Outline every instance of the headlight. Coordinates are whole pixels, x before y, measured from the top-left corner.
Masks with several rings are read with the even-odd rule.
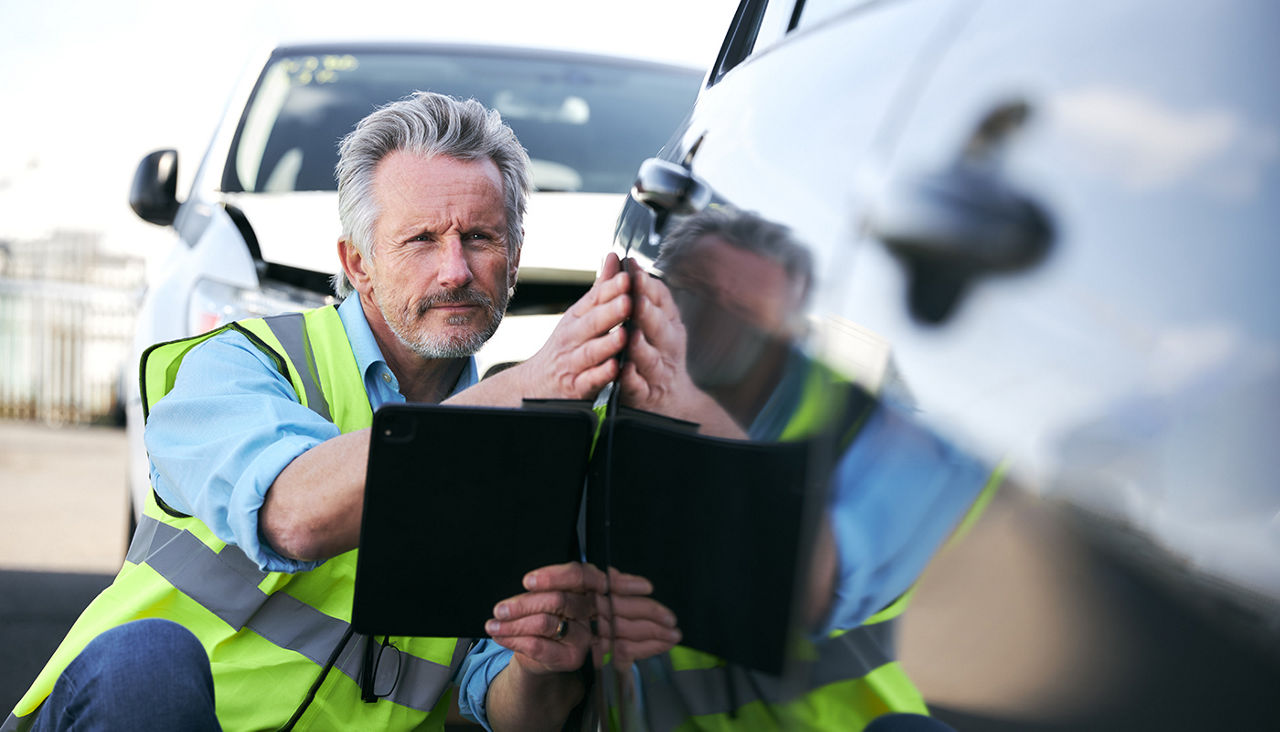
[[[335,302],[335,297],[279,283],[266,283],[261,288],[249,289],[209,279],[200,279],[196,284],[189,299],[188,328],[191,334],[203,333],[235,320],[314,308]]]

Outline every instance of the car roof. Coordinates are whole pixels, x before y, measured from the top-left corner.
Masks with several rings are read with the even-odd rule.
[[[278,45],[271,53],[272,57],[344,53],[425,53],[455,55],[498,56],[586,62],[596,65],[609,65],[634,68],[667,69],[673,71],[700,75],[705,71],[698,67],[654,60],[641,57],[529,46],[447,42],[376,41],[308,41]]]

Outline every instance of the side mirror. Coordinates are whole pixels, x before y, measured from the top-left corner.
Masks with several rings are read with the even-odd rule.
[[[682,165],[655,158],[649,158],[642,162],[629,194],[632,199],[648,208],[653,214],[650,220],[648,243],[655,253],[660,245],[660,233],[664,228],[669,216],[694,214],[706,208],[712,200],[713,192],[709,186],[693,175],[688,165]],[[696,150],[697,144],[691,154]]]
[[[656,158],[649,158],[642,163],[630,192],[630,197],[659,214],[674,215],[688,215],[704,209],[711,202],[712,194],[710,187],[694,176],[687,167]]]
[[[151,223],[163,226],[171,225],[174,221],[179,205],[176,195],[178,167],[178,152],[172,149],[164,149],[151,152],[143,158],[136,169],[129,197],[129,205],[140,218]]]

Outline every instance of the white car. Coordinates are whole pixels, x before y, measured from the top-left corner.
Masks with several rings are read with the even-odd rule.
[[[177,151],[161,149],[144,157],[135,176],[129,203],[143,220],[173,228],[178,240],[159,274],[150,282],[138,319],[130,372],[147,346],[203,332],[231,320],[306,308],[333,301],[329,278],[339,267],[335,246],[339,235],[334,173],[338,141],[374,108],[420,89],[476,99],[501,113],[531,155],[535,191],[529,200],[517,293],[499,330],[478,356],[480,371],[527,358],[547,337],[564,309],[587,289],[613,237],[616,214],[639,163],[659,148],[693,103],[703,75],[701,70],[631,59],[505,47],[365,43],[281,46],[269,54],[256,81],[233,95],[184,201],[177,198]],[[125,405],[130,454],[129,491],[135,520],[150,489],[137,378],[126,378]]]

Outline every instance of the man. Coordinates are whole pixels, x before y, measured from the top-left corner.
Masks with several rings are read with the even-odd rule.
[[[144,397],[154,493],[121,574],[85,612],[3,729],[115,726],[124,729],[256,729],[298,726],[341,729],[442,727],[455,684],[462,713],[492,729],[557,729],[584,692],[579,671],[591,646],[595,598],[605,585],[602,573],[578,563],[537,569],[525,576],[526,593],[500,602],[487,628],[493,639],[472,646],[456,639],[395,638],[374,654],[371,639],[353,639],[348,623],[373,409],[394,401],[518,406],[524,398],[590,398],[615,376],[626,333],[617,326],[629,315],[628,276],[611,257],[591,290],[568,310],[544,347],[526,362],[478,384],[472,355],[496,330],[516,280],[529,178],[527,156],[509,128],[477,102],[421,93],[372,113],[342,142],[339,171],[341,306],[236,324],[196,338],[157,346],[144,355]],[[615,629],[622,651],[662,652],[679,638],[670,612],[646,597],[646,581],[614,573],[609,590],[629,600],[627,621]],[[422,472],[429,489],[432,461],[454,457],[428,454]],[[477,519],[477,541],[486,529]]]
[[[915,424],[889,399],[878,401],[799,348],[805,333],[805,309],[813,278],[809,253],[785,229],[753,214],[720,206],[682,220],[664,239],[656,266],[664,274],[661,281],[633,269],[635,337],[621,382],[635,406],[706,425],[722,436],[744,435],[753,441],[815,440],[816,450],[830,452],[831,478],[804,604],[812,645],[795,659],[783,679],[726,664],[713,656],[682,647],[638,664],[646,722],[651,729],[864,729],[948,729],[925,717],[925,703],[893,656],[892,620],[905,608],[907,592],[937,548],[955,529],[988,481],[983,466]]]

